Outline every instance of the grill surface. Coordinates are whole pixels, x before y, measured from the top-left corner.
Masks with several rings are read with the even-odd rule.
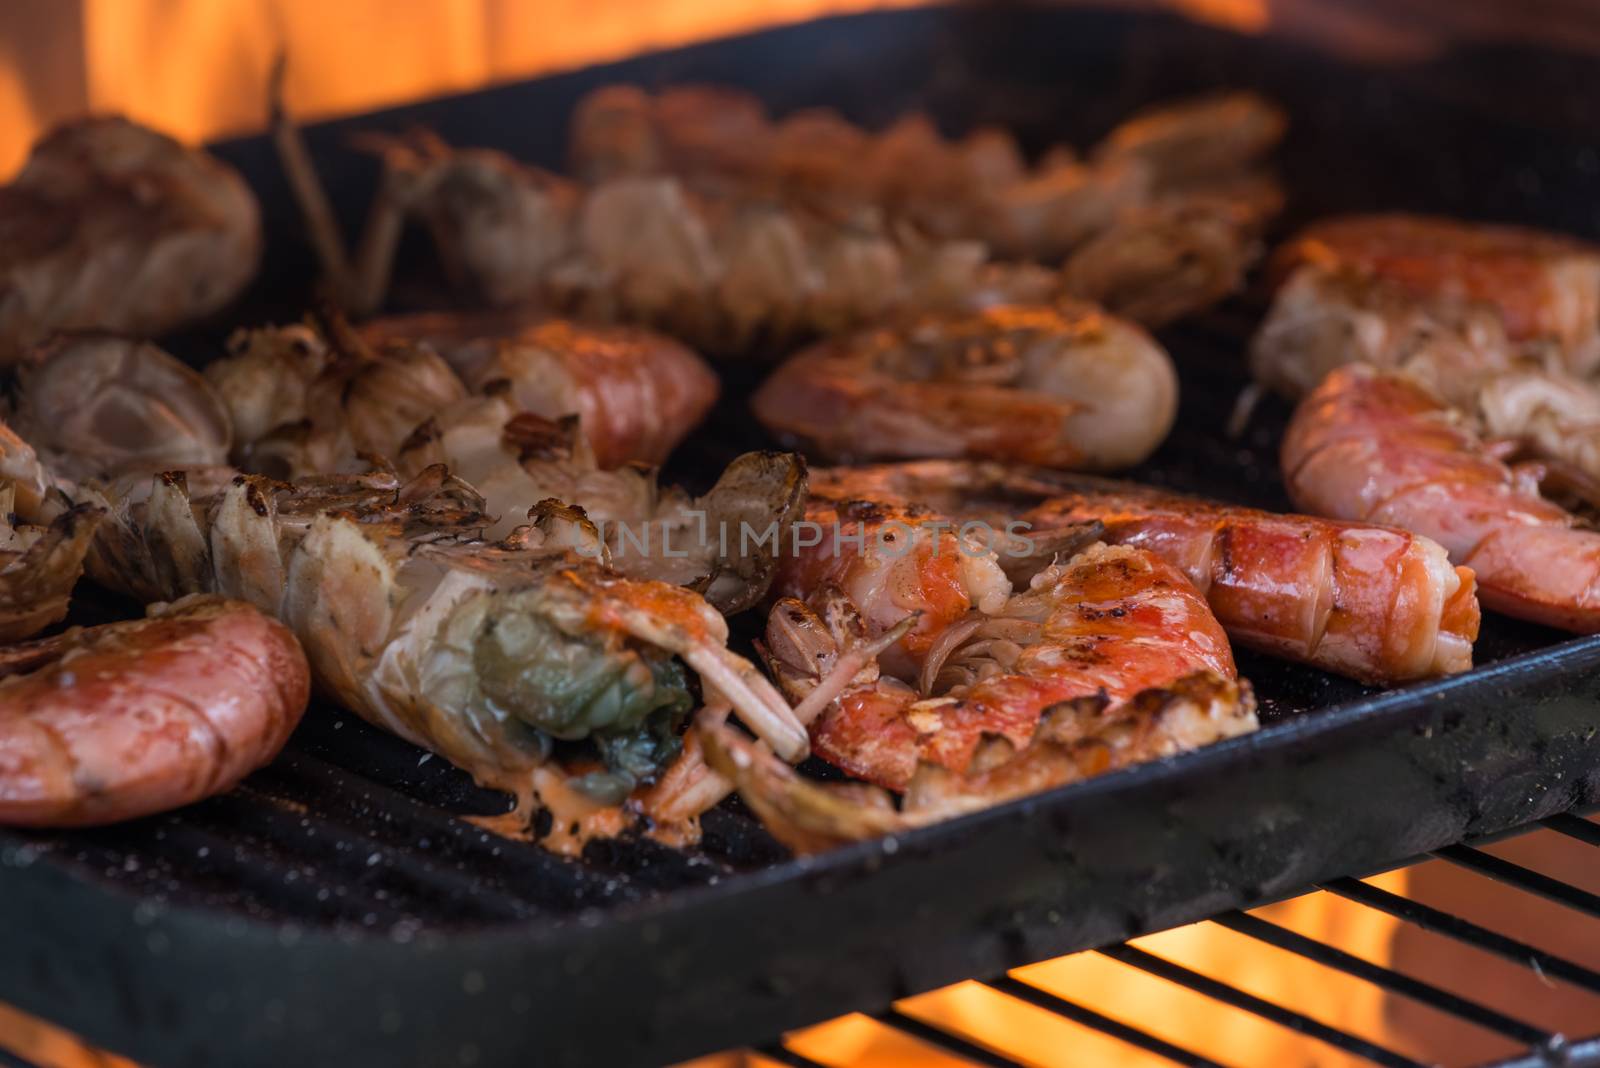
[[[331,708],[314,709],[282,758],[231,795],[158,819],[78,834],[0,835],[0,997],[153,1064],[279,1064],[306,1051],[348,1064],[507,1064],[537,1050],[548,1063],[654,1063],[751,1041],[843,1011],[1241,907],[1600,800],[1600,643],[1491,618],[1471,675],[1387,694],[1252,655],[1239,658],[1268,713],[1261,733],[894,839],[791,862],[733,801],[708,817],[703,847],[685,854],[642,842],[597,844],[576,864],[481,832],[454,817],[505,807],[450,767]],[[1582,135],[1580,64],[1560,56],[1459,54],[1407,71],[1350,66],[1262,39],[1237,38],[1160,17],[984,9],[834,19],[310,130],[341,217],[361,219],[374,167],[342,145],[352,130],[429,124],[457,144],[499,146],[522,158],[558,164],[566,115],[582,92],[611,80],[733,82],[762,92],[777,110],[827,102],[868,123],[923,105],[956,128],[978,119],[1007,122],[1031,141],[1087,141],[1143,102],[1215,86],[1254,86],[1285,103],[1297,122],[1284,156],[1295,218],[1378,205],[1500,217],[1594,233],[1600,163]],[[1184,402],[1174,438],[1135,477],[1244,503],[1284,507],[1273,457],[1285,410],[1270,403],[1241,441],[1222,435],[1260,298],[1248,297],[1163,337],[1181,366]],[[313,274],[281,179],[263,140],[221,146],[262,195],[273,245],[244,320],[299,315]],[[723,408],[673,463],[691,481],[762,439],[742,407],[755,370],[729,368]],[[1523,62],[1542,106],[1482,96],[1473,77],[1485,62]],[[216,331],[173,341],[194,360],[216,351]],[[437,292],[415,248],[407,271],[414,292]]]

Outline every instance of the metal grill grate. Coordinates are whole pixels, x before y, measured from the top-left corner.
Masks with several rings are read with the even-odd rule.
[[[1484,1068],[1600,1065],[1600,1025],[1592,1037],[1575,1039],[1538,1026],[1483,1000],[1458,994],[1255,915],[1231,910],[1212,917],[1211,922],[1269,947],[1432,1009],[1464,1028],[1473,1027],[1501,1036],[1523,1047],[1517,1054],[1485,1063]],[[1600,971],[1521,941],[1513,931],[1492,930],[1464,918],[1352,877],[1319,883],[1318,890],[1519,965],[1527,984],[1563,983],[1600,995]],[[1189,990],[1220,1006],[1230,1006],[1366,1062],[1398,1068],[1420,1068],[1425,1062],[1241,989],[1185,965],[1125,942],[1090,951]],[[1036,1007],[1169,1062],[1187,1066],[1217,1066],[1219,1061],[1153,1034],[1160,1021],[1142,1020],[1131,1006],[1120,1019],[1111,1017],[1008,973],[978,981],[986,990]],[[1428,855],[1472,874],[1554,902],[1567,909],[1575,926],[1600,920],[1600,898],[1586,890],[1499,857],[1475,845],[1457,843]],[[870,1015],[872,1020],[961,1063],[1006,1067],[1030,1063],[997,1045],[981,1044],[954,1024],[915,1018],[895,1005]],[[1522,831],[1548,830],[1592,849],[1600,849],[1600,826],[1571,813],[1546,818]],[[792,1038],[752,1049],[758,1057],[797,1068],[823,1067],[795,1049]],[[1516,918],[1509,915],[1503,926],[1516,928]],[[1247,1052],[1235,1061],[1251,1063]]]

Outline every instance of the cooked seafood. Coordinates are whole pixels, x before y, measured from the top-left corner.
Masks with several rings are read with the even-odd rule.
[[[0,643],[24,639],[63,619],[103,511],[91,504],[73,505],[58,491],[30,446],[0,422]]]
[[[1446,320],[1456,318],[1463,306],[1491,311],[1511,342],[1527,351],[1551,350],[1567,369],[1585,374],[1600,365],[1600,248],[1563,235],[1523,228],[1396,213],[1337,217],[1312,225],[1275,254],[1275,269],[1281,278],[1305,265],[1340,269],[1385,280]]]
[[[991,464],[931,461],[876,467],[823,469],[812,474],[812,493],[825,499],[917,500],[958,521],[981,521],[994,531],[1015,523],[1020,536],[1049,540],[1053,531],[1098,523],[1103,541],[1147,549],[1179,568],[1202,593],[1234,642],[1372,683],[1390,684],[1470,669],[1480,616],[1472,570],[1448,565],[1445,549],[1430,539],[1394,529],[1236,507],[1095,478]]]
[[[83,628],[0,650],[0,824],[28,826],[79,826],[121,821],[178,807],[225,791],[278,754],[307,706],[310,684],[305,654],[285,627],[244,603],[203,594],[151,606],[147,618]]]
[[[1229,203],[1224,219],[1251,218],[1228,249],[1204,236],[1216,227],[1194,218],[1218,193],[1181,216],[1120,211],[1122,187],[1105,176],[1139,168],[1113,160],[1100,170],[1074,165],[1006,186],[1008,199],[996,210],[983,200],[989,243],[968,231],[955,237],[875,203],[829,206],[745,187],[716,189],[685,182],[674,174],[623,174],[586,188],[488,150],[452,150],[430,134],[368,140],[383,156],[386,173],[359,253],[347,256],[300,137],[281,108],[274,110],[278,149],[336,297],[351,312],[368,315],[381,304],[403,222],[410,216],[426,222],[448,274],[491,307],[539,301],[580,316],[657,325],[704,348],[724,352],[779,348],[808,336],[849,328],[886,313],[975,308],[999,301],[1047,300],[1062,294],[1061,277],[1044,268],[991,258],[990,249],[1014,250],[1009,231],[1023,229],[1036,244],[1070,228],[1074,244],[1109,228],[1160,227],[1156,242],[1176,241],[1180,278],[1200,278],[1203,290],[1187,301],[1170,278],[1159,279],[1159,297],[1146,300],[1134,292],[1151,270],[1149,254],[1123,260],[1100,252],[1078,275],[1133,308],[1183,311],[1214,297],[1218,278],[1233,278],[1253,253],[1258,216],[1237,204],[1267,205],[1269,197]],[[1215,253],[1231,262],[1201,269],[1192,261]],[[909,167],[908,174],[938,173],[925,167]]]
[[[1143,330],[1089,307],[1005,305],[975,313],[931,315],[825,341],[783,363],[754,395],[751,407],[772,432],[827,460],[959,456],[1098,470],[1130,466],[1147,457],[1165,437],[1176,414],[1177,382],[1169,357]]]
[[[749,452],[734,459],[706,495],[695,497],[675,486],[662,486],[654,470],[631,465],[611,470],[600,469],[574,417],[555,424],[530,413],[519,412],[508,391],[498,390],[458,403],[421,424],[402,446],[396,460],[402,474],[417,475],[433,464],[444,464],[482,493],[487,512],[496,517],[484,534],[495,539],[526,523],[530,508],[552,500],[581,508],[608,565],[623,575],[666,581],[698,590],[719,610],[729,615],[758,603],[769,587],[783,541],[804,506],[807,473],[802,459],[793,453]]]
[[[1408,375],[1435,394],[1478,434],[1496,441],[1498,453],[1540,461],[1577,499],[1600,502],[1600,391],[1582,373],[1600,359],[1600,249],[1539,232],[1404,216],[1358,216],[1321,223],[1281,251],[1278,258],[1287,275],[1252,349],[1253,367],[1258,380],[1294,398],[1304,394],[1335,368],[1354,362]]]
[[[701,590],[722,611],[740,611],[759,600],[769,584],[781,536],[797,515],[804,497],[804,463],[793,454],[751,453],[739,458],[703,498],[659,485],[654,471],[632,464],[603,471],[574,414],[555,424],[521,408],[528,395],[595,410],[614,447],[665,448],[700,411],[655,382],[673,375],[627,359],[647,349],[562,340],[569,331],[583,338],[629,333],[551,325],[549,347],[523,347],[521,367],[509,345],[462,366],[483,388],[473,396],[439,355],[423,343],[401,342],[372,351],[355,338],[329,343],[344,328],[331,322],[328,335],[301,325],[244,332],[235,337],[235,354],[196,374],[153,345],[100,338],[67,340],[52,347],[25,378],[18,405],[25,427],[48,445],[55,469],[77,480],[109,480],[181,469],[198,496],[221,490],[236,472],[221,465],[228,457],[254,473],[290,478],[357,470],[376,459],[413,476],[444,462],[483,493],[491,517],[484,535],[494,540],[527,523],[530,509],[552,498],[584,509],[601,544],[597,551],[617,570],[632,577],[657,578]],[[574,389],[546,369],[563,352],[590,381]],[[687,351],[663,341],[667,360],[683,356],[692,375],[710,375]],[[670,427],[654,401],[676,410],[677,426]],[[494,377],[497,368],[516,372],[517,381]]]
[[[36,448],[53,476],[78,480],[173,467],[191,468],[226,464],[233,435],[230,413],[202,376],[154,344],[97,334],[63,336],[38,349],[19,370],[13,418],[17,431]]]
[[[1257,174],[1285,132],[1284,112],[1251,93],[1232,93],[1156,107],[1121,125],[1083,162],[1071,148],[1056,146],[1031,169],[1009,131],[983,126],[959,141],[946,140],[926,114],[909,113],[876,135],[830,111],[810,108],[773,122],[755,96],[725,87],[669,86],[653,97],[632,86],[616,85],[591,92],[574,111],[571,153],[575,171],[593,185],[630,177],[672,175],[698,191],[721,195],[732,192],[821,208],[838,217],[867,208],[910,223],[940,240],[977,239],[1007,258],[1056,260],[1162,195],[1204,190],[1216,193]],[[1261,218],[1235,221],[1254,225],[1277,210],[1271,202],[1245,198],[1246,205],[1269,208]]]
[[[1600,533],[1577,525],[1573,515],[1539,494],[1543,472],[1538,465],[1507,466],[1446,402],[1412,377],[1357,364],[1336,369],[1299,405],[1282,445],[1282,465],[1286,484],[1297,505],[1316,514],[1395,526],[1432,538],[1444,546],[1454,563],[1475,571],[1482,602],[1492,610],[1580,632],[1600,631]]]
[[[218,310],[234,298],[254,275],[261,248],[259,210],[250,190],[234,170],[213,157],[122,117],[87,118],[57,128],[36,144],[22,171],[0,191],[0,365],[17,361],[34,345],[61,331],[100,329],[136,336],[158,334]]]
[[[773,610],[767,634],[768,661],[810,725],[814,752],[853,775],[904,796],[897,810],[887,793],[857,783],[836,787],[806,781],[735,732],[708,719],[700,727],[709,764],[727,778],[776,835],[801,852],[928,823],[1136,762],[1157,758],[1255,729],[1254,702],[1247,685],[1238,681],[1226,638],[1198,592],[1175,568],[1142,549],[1096,544],[1036,573],[1026,590],[1009,595],[993,610],[970,612],[949,625],[925,651],[917,674],[894,675],[873,656],[896,631],[880,632],[838,587],[818,586],[807,601],[784,599]]]
[[[697,356],[668,339],[626,328],[586,327],[559,320],[525,322],[502,335],[494,322],[441,315],[375,322],[360,337],[335,320],[318,329],[304,325],[264,328],[235,334],[230,355],[207,366],[205,373],[230,412],[237,431],[234,460],[247,468],[285,477],[361,469],[363,454],[394,458],[417,425],[474,396],[500,396],[515,409],[551,419],[577,415],[597,463],[610,469],[630,461],[657,463],[704,417],[717,397],[717,379]]]
[[[387,473],[323,477],[294,485],[241,475],[217,499],[190,500],[181,475],[160,476],[137,491],[114,490],[117,505],[89,560],[96,580],[148,601],[190,592],[215,592],[247,601],[283,620],[304,645],[318,689],[362,717],[452,761],[485,785],[510,792],[519,800],[512,821],[525,834],[541,809],[555,812],[546,844],[575,850],[588,835],[612,833],[649,814],[643,798],[680,751],[680,726],[696,704],[688,673],[697,673],[707,704],[727,704],[782,757],[795,760],[806,751],[806,736],[787,704],[753,666],[726,649],[727,624],[697,593],[664,583],[626,580],[573,549],[587,537],[581,514],[553,507],[504,542],[489,544],[475,535],[488,521],[472,488],[436,466],[406,483]],[[693,834],[692,811],[665,833]]]
[[[719,382],[709,367],[693,352],[667,337],[634,328],[578,324],[568,320],[501,314],[454,315],[434,313],[375,320],[363,326],[362,334],[377,350],[405,343],[424,343],[440,353],[473,393],[488,393],[494,383],[505,382],[519,409],[552,420],[576,414],[597,462],[607,469],[630,462],[662,464],[683,438],[705,418],[719,395]]]

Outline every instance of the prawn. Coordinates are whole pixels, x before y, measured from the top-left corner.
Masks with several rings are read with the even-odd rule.
[[[227,464],[234,433],[230,410],[202,376],[153,343],[93,333],[62,336],[38,348],[18,370],[12,416],[14,427],[39,452],[41,460],[56,479],[83,480],[167,468],[213,467]]]
[[[419,423],[472,396],[504,395],[519,409],[552,420],[577,415],[598,463],[610,469],[631,461],[658,464],[708,412],[719,393],[717,379],[696,355],[666,338],[627,328],[590,327],[549,319],[510,325],[480,317],[429,315],[370,323],[359,335],[332,318],[320,330],[302,325],[264,328],[235,334],[229,355],[208,365],[204,373],[232,414],[238,430],[236,459],[245,466],[288,477],[358,468],[361,453],[392,458]]]
[[[20,174],[0,190],[0,365],[18,362],[30,348],[58,332],[95,329],[136,336],[157,335],[215,312],[234,299],[254,275],[263,243],[258,205],[239,173],[213,156],[122,117],[86,118],[57,127],[36,143]]]
[[[1465,222],[1446,218],[1395,213],[1336,217],[1312,225],[1274,254],[1273,271],[1281,280],[1308,264],[1382,278],[1419,303],[1449,316],[1464,305],[1489,311],[1498,322],[1510,342],[1526,350],[1549,349],[1566,369],[1583,375],[1600,365],[1600,248],[1564,235],[1520,227]]]
[[[771,432],[828,461],[957,456],[1099,470],[1130,466],[1145,458],[1164,439],[1176,415],[1177,380],[1170,358],[1141,328],[1084,305],[995,307],[976,313],[932,315],[826,340],[788,360],[773,373],[751,399],[755,415]]]
[[[719,380],[705,362],[689,349],[667,337],[637,328],[578,323],[546,316],[426,313],[370,321],[360,334],[375,348],[421,343],[438,351],[472,393],[484,393],[495,383],[504,382],[521,410],[552,420],[577,414],[597,462],[608,470],[630,462],[658,465],[705,418],[719,396]]]
[[[490,150],[450,148],[431,134],[366,139],[383,158],[385,174],[362,245],[354,256],[346,255],[304,144],[283,109],[274,103],[274,127],[279,153],[333,289],[348,312],[369,315],[382,302],[399,237],[409,216],[425,221],[449,276],[491,307],[541,303],[581,317],[653,325],[717,353],[781,348],[808,337],[854,327],[884,314],[959,309],[1064,296],[1060,273],[1006,257],[1008,229],[1069,226],[1077,231],[1122,221],[1120,186],[1084,169],[1021,183],[994,223],[985,223],[994,241],[970,232],[951,237],[876,203],[828,204],[745,188],[707,188],[670,173],[626,173],[589,186],[563,179]]]
[[[800,852],[918,826],[1135,763],[1169,755],[1255,729],[1254,697],[1237,675],[1226,638],[1199,594],[1175,568],[1142,549],[1094,544],[1036,573],[1026,589],[1010,594],[992,611],[975,611],[951,628],[915,677],[907,678],[870,661],[873,628],[852,612],[851,600],[835,587],[814,590],[810,599],[780,601],[768,621],[768,660],[810,724],[814,752],[864,782],[832,787],[807,781],[726,726],[706,721],[699,728],[709,764],[729,780],[776,835]]]
[[[1030,538],[1049,538],[1051,531],[1096,523],[1103,541],[1147,549],[1184,571],[1234,642],[1371,683],[1388,684],[1468,670],[1480,619],[1473,574],[1470,568],[1449,566],[1445,549],[1428,538],[1395,529],[1237,507],[1096,478],[990,464],[928,461],[877,467],[823,469],[812,473],[812,492],[822,497],[920,501],[959,521],[981,520],[992,531],[1015,525]]]
[[[103,584],[149,602],[191,592],[214,592],[244,600],[283,621],[304,645],[317,689],[360,716],[453,762],[486,786],[512,793],[518,806],[498,827],[528,834],[539,809],[555,813],[545,845],[572,852],[591,834],[613,834],[650,817],[642,799],[681,752],[681,727],[697,702],[688,672],[696,673],[707,702],[725,703],[786,760],[803,756],[808,741],[788,706],[754,666],[728,650],[725,620],[696,593],[670,584],[623,578],[574,548],[586,537],[581,514],[554,507],[500,543],[476,536],[490,522],[475,491],[438,466],[405,483],[388,472],[325,476],[292,484],[241,475],[212,499],[192,499],[179,473],[113,490],[114,507],[89,558],[90,574]],[[695,811],[676,825],[655,830],[693,836]]]
[[[1282,444],[1281,461],[1286,486],[1297,506],[1322,516],[1401,527],[1439,542],[1455,564],[1473,569],[1483,605],[1505,614],[1579,632],[1600,632],[1600,534],[1578,524],[1573,514],[1541,495],[1539,465],[1507,466],[1453,407],[1413,377],[1354,364],[1334,370],[1298,405]]]
[[[90,503],[73,505],[58,488],[30,446],[5,424],[0,422],[0,643],[28,638],[65,617],[72,592],[80,576],[103,510]]]
[[[601,470],[575,416],[555,423],[518,409],[509,389],[491,389],[486,394],[457,403],[421,424],[401,445],[395,461],[401,474],[415,476],[435,464],[444,464],[482,493],[487,511],[499,517],[484,530],[488,538],[505,536],[545,502],[558,501],[581,509],[604,562],[623,575],[668,581],[701,591],[716,609],[730,615],[760,601],[774,574],[779,546],[804,506],[806,479],[805,463],[796,453],[750,452],[733,459],[707,494],[696,497],[673,485],[662,485],[653,469],[633,465]]]
[[[196,595],[150,606],[147,618],[68,630],[48,638],[0,649],[0,824],[37,827],[106,824],[161,812],[227,791],[278,754],[307,707],[310,685],[306,656],[286,628],[245,603],[213,596]]]
[[[925,113],[903,114],[881,133],[866,131],[827,109],[805,109],[775,122],[755,96],[726,87],[669,86],[653,97],[630,85],[598,89],[580,101],[573,114],[571,156],[574,170],[591,184],[652,175],[673,175],[693,189],[714,193],[735,192],[824,208],[837,216],[872,208],[943,240],[978,239],[1007,259],[1059,260],[1087,240],[1163,197],[1201,189],[1216,190],[1258,173],[1287,127],[1282,110],[1253,94],[1237,93],[1158,106],[1117,127],[1085,160],[1069,146],[1054,146],[1031,168],[1008,130],[983,126],[959,140],[947,140]]]
[[[1484,436],[1555,469],[1592,504],[1600,497],[1600,393],[1589,378],[1572,370],[1562,348],[1550,342],[1514,341],[1500,312],[1485,300],[1422,298],[1401,281],[1355,266],[1311,261],[1295,267],[1280,288],[1252,347],[1252,367],[1257,380],[1294,399],[1304,395],[1334,368],[1357,362],[1410,375],[1442,398]],[[1508,289],[1515,289],[1521,274],[1502,265]],[[1496,268],[1492,259],[1474,270],[1486,273]]]

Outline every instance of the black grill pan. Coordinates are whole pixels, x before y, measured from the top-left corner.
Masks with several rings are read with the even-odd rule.
[[[653,1064],[750,1042],[848,1010],[880,1008],[899,996],[1289,894],[1315,881],[1373,871],[1436,847],[1600,800],[1600,642],[1489,618],[1472,674],[1386,693],[1251,655],[1240,658],[1267,711],[1262,732],[903,836],[791,861],[733,801],[708,817],[705,844],[686,853],[643,842],[597,843],[577,862],[484,834],[454,816],[504,807],[451,767],[336,710],[315,708],[281,759],[233,793],[164,817],[80,833],[0,833],[0,997],[153,1066]],[[884,122],[909,106],[929,107],[954,130],[979,120],[1009,123],[1032,144],[1091,140],[1140,103],[1223,85],[1257,87],[1287,105],[1297,122],[1284,154],[1296,221],[1329,211],[1391,206],[1517,220],[1593,235],[1600,230],[1600,168],[1588,106],[1593,63],[1558,53],[1463,45],[1404,69],[1342,61],[1267,37],[1242,37],[1158,15],[972,6],[826,20],[314,128],[308,133],[343,219],[362,219],[375,168],[344,144],[352,130],[428,124],[459,145],[493,145],[544,164],[559,164],[566,114],[583,92],[612,80],[732,82],[757,90],[777,109],[829,103],[866,122]],[[1273,456],[1286,411],[1270,403],[1240,441],[1222,434],[1261,299],[1249,295],[1163,337],[1181,365],[1184,391],[1178,431],[1138,478],[1250,504],[1283,507]],[[269,146],[259,138],[220,145],[264,198],[271,241],[266,268],[239,322],[300,314],[314,273]],[[742,408],[755,372],[729,368],[725,403],[673,465],[692,480],[762,438]],[[420,248],[409,249],[400,303],[436,293]],[[222,325],[172,342],[196,361],[217,350]]]

